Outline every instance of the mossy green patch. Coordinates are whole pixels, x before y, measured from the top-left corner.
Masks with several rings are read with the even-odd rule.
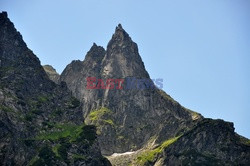
[[[68,152],[69,150],[72,146],[74,144],[81,147],[85,148],[89,148],[94,142],[97,137],[96,136],[96,130],[95,126],[82,124],[83,125],[67,124],[51,124],[47,122],[46,123],[46,124],[50,124],[52,127],[50,132],[45,132],[38,135],[34,138],[33,139],[29,139],[27,140],[34,141],[53,142],[53,147],[43,147],[46,149],[42,149],[42,154],[39,153],[38,157],[32,161],[30,165],[44,165],[47,161],[47,157],[49,161],[51,159],[43,153],[45,151],[46,151],[50,154],[54,153],[53,154],[53,161],[59,160],[58,159],[65,162],[65,163],[69,165],[70,160],[69,162]]]
[[[58,149],[61,145],[60,144],[56,144],[52,149],[52,150],[55,154],[58,158],[59,156]]]
[[[88,117],[89,117],[90,120],[96,122],[94,121],[103,122],[105,123],[113,126],[115,125],[112,119],[111,120],[112,113],[113,112],[109,109],[105,107],[104,107],[100,108],[101,109],[91,111],[91,112]]]
[[[39,101],[37,102],[43,103],[47,102],[49,99],[47,96],[41,95],[42,96],[38,96],[37,100]]]
[[[240,142],[244,144],[245,145],[246,145],[250,146],[250,139],[246,138],[242,136],[238,136],[240,137]]]
[[[136,162],[137,165],[143,165],[148,162],[153,162],[153,161],[158,154],[162,153],[164,149],[168,147],[168,146],[172,144],[179,139],[180,136],[179,136],[177,137],[176,137],[169,139],[165,141],[158,147],[152,150],[147,150],[145,151],[137,157]]]
[[[96,138],[96,130],[95,126],[89,125],[85,125],[85,124],[78,126],[80,125],[70,124],[55,124],[53,128],[53,131],[49,132],[42,133],[35,137],[35,140],[45,140],[58,141],[65,138],[69,139],[70,144],[71,143],[75,142],[75,143],[85,141],[83,140],[87,140],[91,146]]]
[[[72,155],[74,162],[81,161],[86,161],[87,159],[87,157],[83,155],[75,154]]]
[[[40,140],[59,140],[61,138],[72,137],[72,138],[76,137],[77,133],[80,131],[82,126],[74,125],[76,124],[71,124],[67,123],[69,124],[55,124],[53,127],[54,131],[50,132],[47,132],[39,134],[35,139]]]
[[[112,111],[109,109],[105,107],[104,107],[100,108],[101,109],[91,111],[90,115],[89,113],[90,120],[94,121],[97,120],[104,115],[111,114],[112,114]]]
[[[106,120],[102,120],[105,122],[111,125],[114,125],[114,122],[110,119]]]

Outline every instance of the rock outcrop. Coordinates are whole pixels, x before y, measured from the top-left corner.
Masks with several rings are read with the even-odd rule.
[[[56,71],[51,65],[43,65],[43,67],[46,73],[51,80],[57,84],[59,83],[59,80],[60,76]]]
[[[27,46],[23,40],[21,34],[17,32],[13,24],[9,19],[5,11],[0,14],[0,165],[92,165],[110,165],[110,163],[101,155],[96,137],[95,126],[84,125],[84,120],[82,112],[82,104],[76,98],[72,96],[65,83],[58,85],[51,81],[46,74],[39,60]]]
[[[167,148],[165,149],[162,155],[158,157],[162,164],[163,165],[219,165],[250,165],[250,142],[246,139],[236,134],[234,131],[233,123],[226,122],[222,120],[205,119],[197,124],[193,129],[186,133],[182,136],[177,141]]]
[[[133,150],[137,150],[143,147],[149,140],[154,139],[159,143],[164,140],[172,137],[183,132],[194,125],[198,121],[202,119],[202,116],[183,107],[160,89],[151,87],[142,89],[137,84],[129,85],[131,79],[135,79],[139,80],[147,80],[141,84],[147,86],[146,84],[153,85],[148,73],[145,69],[144,64],[139,54],[137,44],[133,42],[130,37],[120,24],[116,28],[115,32],[107,47],[106,51],[101,47],[94,44],[88,52],[84,61],[74,61],[65,68],[60,77],[60,81],[64,81],[76,97],[84,103],[84,107],[83,111],[86,119],[86,124],[92,124],[97,126],[99,135],[98,137],[100,146],[103,154],[108,155],[115,153],[120,153]],[[87,77],[95,77],[99,79],[124,79],[123,89],[87,89]]]

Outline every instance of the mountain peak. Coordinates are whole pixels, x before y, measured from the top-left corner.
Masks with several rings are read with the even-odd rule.
[[[97,44],[94,42],[92,46],[93,47],[97,47]]]
[[[124,30],[121,24],[119,23],[117,27],[116,26],[116,30]]]
[[[108,45],[112,44],[113,42],[118,43],[116,42],[120,43],[126,41],[132,42],[132,41],[129,35],[123,28],[121,24],[118,24],[118,26],[116,26],[115,32],[112,37],[112,38]]]
[[[2,11],[0,14],[0,17],[7,18],[8,18],[8,15],[6,11]]]
[[[105,53],[105,49],[101,46],[99,46],[95,43],[93,43],[92,47],[90,49],[87,53],[86,58],[85,56],[85,60],[87,60],[91,59],[101,61],[103,58]]]
[[[26,43],[23,41],[22,36],[16,29],[14,25],[10,20],[8,17],[8,16],[7,12],[4,11],[0,13],[0,23],[1,27],[0,32],[0,39],[5,40],[6,43],[6,40],[10,41],[16,47],[26,47]]]

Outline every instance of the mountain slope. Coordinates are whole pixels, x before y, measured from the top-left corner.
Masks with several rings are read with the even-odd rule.
[[[137,44],[133,42],[130,37],[120,24],[118,25],[106,49],[94,44],[86,56],[84,61],[74,61],[66,67],[60,77],[60,81],[65,81],[75,97],[82,101],[84,105],[83,110],[86,123],[97,126],[98,138],[102,153],[105,155],[113,155],[109,157],[112,164],[117,166],[128,165],[196,165],[232,165],[236,164],[249,165],[249,140],[238,135],[234,131],[233,124],[219,120],[205,119],[199,114],[183,107],[163,91],[157,88],[152,88],[157,82],[152,83],[139,54]],[[124,81],[122,90],[117,84],[114,88],[106,88],[96,80],[103,79],[105,85],[105,80],[110,79],[123,79]],[[87,88],[89,77],[96,78],[93,85],[99,86],[99,88]],[[131,84],[131,79],[137,80]]]
[[[160,145],[150,149],[147,149],[135,155],[130,162],[132,166],[133,165],[154,165],[158,166],[163,165],[207,165],[211,166],[218,165],[250,165],[250,144],[249,140],[236,134],[234,131],[233,123],[226,122],[222,120],[203,119],[189,131],[177,137],[167,140]],[[114,161],[110,160],[117,165],[123,165],[123,160],[119,161]]]
[[[57,85],[49,79],[40,63],[39,59],[34,55],[32,51],[28,49],[19,32],[17,32],[13,24],[8,18],[6,12],[0,13],[0,116],[0,165],[110,165],[108,161],[101,156],[96,138],[95,127],[83,124],[84,119],[82,113],[82,104],[76,98],[72,96],[65,83]]]
[[[94,44],[86,56],[85,61],[74,61],[66,67],[60,77],[60,81],[65,81],[69,88],[77,98],[84,103],[84,114],[86,118],[86,123],[96,125],[99,133],[99,143],[103,154],[109,155],[115,152],[120,153],[132,150],[137,150],[143,147],[150,140],[155,139],[155,143],[159,143],[166,139],[173,137],[191,127],[200,120],[202,116],[183,107],[164,92],[159,89],[151,87],[147,88],[148,85],[152,86],[153,84],[146,70],[139,54],[137,44],[135,44],[121,25],[118,25],[112,38],[108,44],[106,51],[101,47]],[[124,89],[87,89],[87,77],[95,77],[98,79],[124,79]],[[130,88],[131,79],[136,79],[137,82],[146,80],[139,85],[132,84]],[[143,86],[143,89],[138,86]]]

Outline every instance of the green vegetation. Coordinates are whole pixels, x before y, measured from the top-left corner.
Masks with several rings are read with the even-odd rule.
[[[176,137],[175,137],[165,141],[158,147],[152,150],[147,150],[145,151],[137,157],[136,164],[139,165],[143,165],[148,162],[153,162],[154,158],[159,154],[163,152],[164,149],[178,140],[180,136]]]
[[[238,136],[240,137],[240,142],[244,144],[245,145],[246,145],[250,146],[250,139],[246,138],[242,136]]]
[[[105,122],[111,125],[114,125],[114,122],[110,119],[106,120],[102,120]]]
[[[5,105],[0,105],[0,110],[4,111],[5,112],[14,112],[12,108],[4,106]]]
[[[57,131],[43,133],[38,135],[35,139],[36,140],[44,140],[59,141],[59,140],[67,138],[68,139],[70,143],[74,142],[78,143],[83,141],[86,140],[90,143],[90,146],[93,143],[96,138],[96,130],[95,126],[87,125],[84,124],[79,126],[78,125],[70,124],[55,124],[54,126],[53,124],[55,130]]]
[[[48,145],[46,145],[40,149],[39,152],[38,157],[35,157],[35,158],[31,160],[30,165],[33,166],[42,166],[46,165],[51,166],[55,164],[56,157],[55,153],[51,150],[53,149]]]
[[[74,124],[54,124],[47,122],[43,122],[47,124],[44,125],[48,125],[52,126],[53,131],[39,134],[38,136],[33,139],[25,140],[26,141],[46,141],[53,142],[53,147],[51,147],[47,145],[40,150],[38,156],[37,156],[31,160],[29,165],[35,166],[40,165],[53,165],[53,164],[56,160],[60,160],[64,162],[69,165],[70,163],[69,159],[68,158],[68,152],[72,145],[72,144],[76,144],[82,147],[87,148],[93,144],[96,138],[96,130],[95,126],[87,125],[84,124],[79,126]],[[75,154],[77,155],[74,155],[74,160],[82,160],[86,157]],[[52,156],[48,157],[45,153],[45,152]]]
[[[47,96],[41,95],[42,96],[38,96],[37,100],[38,98],[38,102],[43,103],[47,102],[49,99]]]
[[[75,137],[78,131],[79,133],[80,129],[81,126],[78,126],[74,124],[51,124],[47,122],[45,122],[47,126],[48,125],[52,125],[53,127],[56,131],[43,133],[38,135],[36,138],[38,140],[59,140],[61,138],[71,137]]]
[[[189,109],[185,108],[188,112],[190,112],[193,120],[199,119],[200,115],[200,114],[196,112]]]
[[[29,166],[33,166],[35,162],[39,159],[38,156],[36,156],[32,158],[27,165]]]
[[[73,154],[72,156],[74,160],[74,162],[81,161],[83,160],[84,161],[88,160],[87,159],[87,157],[83,155]]]
[[[80,101],[74,97],[71,97],[70,102],[68,108],[72,109],[76,108],[80,106]]]
[[[59,157],[60,157],[58,152],[58,148],[62,145],[59,144],[56,144],[52,149],[52,150],[58,158]]]
[[[109,109],[105,107],[104,107],[100,108],[101,109],[91,111],[91,113],[89,115],[89,119],[92,121],[97,121],[106,123],[110,125],[114,126],[114,122],[113,121],[111,118],[108,118],[112,115],[112,111]]]
[[[101,117],[106,114],[112,114],[112,111],[105,107],[100,108],[102,109],[90,111],[92,112],[89,114],[90,120],[94,121],[99,119]]]

